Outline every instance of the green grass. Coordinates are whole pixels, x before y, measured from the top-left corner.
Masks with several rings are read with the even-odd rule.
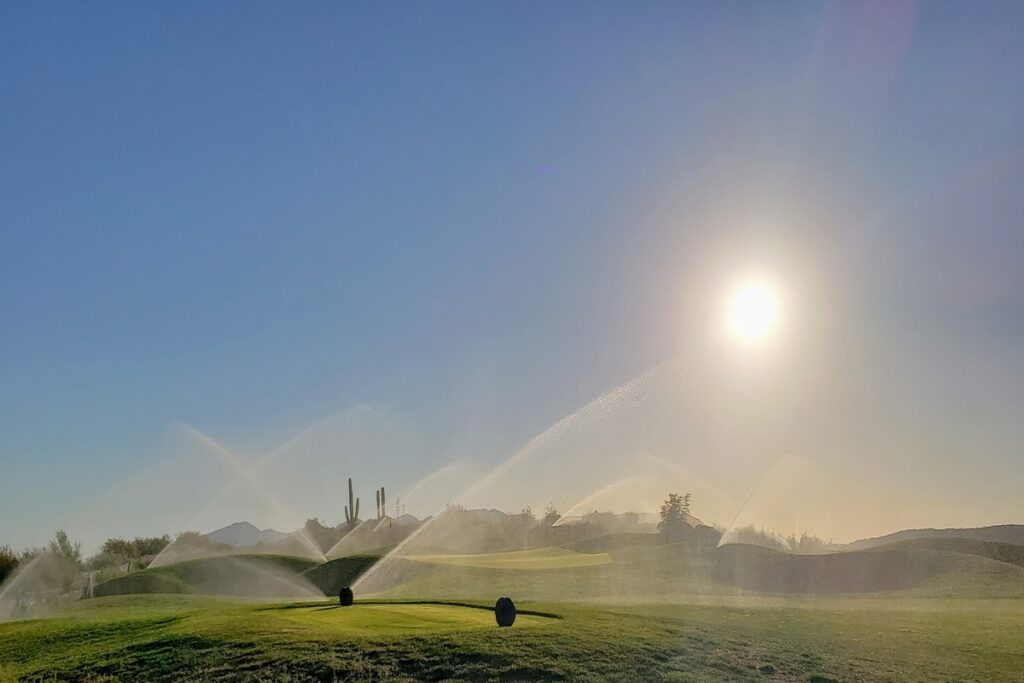
[[[229,555],[191,560],[141,571],[101,583],[96,588],[97,597],[144,593],[191,593],[242,596],[267,596],[296,595],[304,591],[315,592],[317,587],[310,582],[297,579],[299,586],[292,578],[318,566],[317,562],[298,557],[265,555]]]
[[[58,618],[0,624],[0,679],[101,681],[124,680],[171,681],[232,680],[301,681],[364,680],[599,680],[752,681],[757,680],[932,681],[936,680],[1019,681],[1024,670],[1024,603],[1018,600],[834,599],[822,600],[734,599],[732,604],[683,604],[642,607],[551,604],[527,605],[560,618],[521,614],[513,629],[497,629],[487,605],[362,603],[346,609],[324,604],[251,605],[192,595],[114,597],[76,603]]]
[[[1024,546],[992,541],[952,538],[930,538],[901,541],[877,547],[877,549],[908,549],[940,551],[984,557],[1009,564],[1024,567]]]
[[[355,556],[317,566],[303,559],[266,557],[187,562],[138,573],[104,585],[184,594],[116,596],[74,603],[51,619],[0,624],[0,680],[159,681],[243,680],[322,681],[345,680],[751,680],[1024,681],[1024,574],[1017,546],[960,540],[913,541],[867,551],[796,557],[748,545],[714,549],[608,537],[588,545],[589,552],[556,548],[476,555],[417,556],[382,565],[380,572],[400,580],[385,600],[360,599],[347,609],[327,601],[275,604],[240,603],[196,594],[239,588],[249,572],[288,576],[335,595],[376,561],[374,556]],[[521,613],[513,629],[497,629],[491,609],[498,595],[512,595]],[[853,586],[861,592],[854,597],[835,590]]]
[[[456,555],[452,554],[422,555],[413,555],[403,556],[406,560],[430,564],[491,569],[532,570],[547,569],[563,569],[604,565],[612,563],[612,558],[606,553],[583,553],[559,547],[545,547],[525,550],[479,554]]]
[[[601,554],[551,553],[546,549],[515,554],[500,553],[475,556],[433,556],[392,559],[375,569],[362,588],[384,597],[411,598],[426,596],[448,599],[484,599],[493,596],[497,586],[508,594],[539,601],[659,601],[676,602],[702,595],[766,594],[771,595],[845,595],[887,593],[919,595],[925,597],[1024,597],[1024,567],[985,556],[927,548],[903,547],[817,556],[794,556],[754,546],[728,546],[720,549],[674,544],[624,546]]]
[[[493,629],[496,625],[493,609],[476,606],[444,603],[398,603],[382,601],[375,601],[367,603],[360,602],[350,608],[336,605],[302,606],[280,611],[284,618],[296,623],[313,627],[322,632],[357,638],[370,638],[384,636],[430,634],[464,630]],[[519,615],[515,624],[522,628],[531,628],[541,625],[548,617],[529,615]]]

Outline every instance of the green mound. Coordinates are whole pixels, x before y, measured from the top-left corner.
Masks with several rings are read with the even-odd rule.
[[[658,534],[634,533],[619,533],[605,535],[573,542],[565,546],[574,550],[585,553],[599,553],[638,547],[646,547],[665,544],[663,538]]]
[[[437,565],[446,565],[487,569],[537,570],[548,569],[562,569],[610,564],[613,559],[606,553],[581,553],[570,549],[555,547],[547,547],[525,550],[478,554],[456,555],[445,554],[404,556],[404,560]]]
[[[984,557],[1020,567],[1024,567],[1024,545],[971,539],[943,538],[929,538],[901,541],[878,547],[882,549],[935,550]]]
[[[791,555],[755,546],[737,545],[724,546],[716,551],[712,569],[714,577],[722,583],[753,592],[818,595],[829,594],[875,593],[897,591],[941,591],[952,594],[988,592],[994,595],[1018,595],[1024,592],[1024,569],[986,557],[925,547],[904,547],[896,547],[820,555]]]
[[[380,558],[374,555],[355,555],[334,560],[308,569],[303,572],[303,576],[316,586],[325,596],[337,596],[343,587],[350,586],[368,569]]]
[[[138,594],[180,594],[194,592],[189,585],[174,577],[160,573],[156,570],[146,570],[107,581],[96,586],[95,591],[95,597]]]
[[[298,557],[263,555],[230,555],[192,560],[145,570],[107,581],[96,586],[95,597],[145,593],[192,593],[244,597],[309,597],[321,594],[314,585],[301,576],[303,572],[315,566],[316,562]]]
[[[720,548],[687,544],[633,544],[634,539],[607,538],[601,543],[610,550],[605,553],[583,553],[557,548],[479,555],[421,555],[389,560],[378,568],[364,589],[389,598],[492,599],[496,588],[523,599],[549,601],[620,601],[682,600],[692,596],[752,594],[807,596],[898,593],[974,597],[1010,597],[1024,595],[1024,568],[986,556],[929,548],[903,547],[821,555],[793,555],[750,545],[731,545]],[[988,547],[988,551],[1009,561],[1011,549]]]
[[[454,604],[438,602],[413,603],[358,602],[350,607],[330,606],[289,607],[274,610],[283,618],[291,622],[311,627],[324,634],[343,635],[365,638],[370,637],[440,633],[462,630],[492,630],[496,627],[493,607]],[[549,621],[551,617],[522,613],[517,616],[515,628],[535,627]]]

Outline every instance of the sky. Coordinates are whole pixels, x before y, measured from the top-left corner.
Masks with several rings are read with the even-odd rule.
[[[566,477],[633,468],[637,458],[677,457],[723,495],[719,519],[775,466],[794,454],[838,470],[854,470],[877,497],[881,480],[900,487],[902,506],[886,495],[846,535],[890,531],[894,525],[1022,522],[1024,367],[1024,93],[1017,84],[1024,61],[1024,8],[1018,3],[532,3],[108,3],[5,3],[0,12],[0,545],[39,545],[61,527],[92,549],[106,537],[210,529],[246,517],[263,527],[318,516],[340,522],[345,477],[422,497],[417,514],[427,514],[527,446],[530,477],[550,480],[547,463],[567,459]],[[776,354],[741,352],[713,340],[718,308],[729,287],[752,272],[778,283],[787,307]],[[651,411],[617,390],[668,361],[675,363],[654,382],[674,396]],[[565,422],[556,440],[531,441],[607,392],[616,409],[581,426]],[[593,476],[559,498],[564,509],[611,484]]]

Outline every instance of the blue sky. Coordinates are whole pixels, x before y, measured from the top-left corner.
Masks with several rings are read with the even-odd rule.
[[[495,464],[558,419],[680,350],[695,334],[712,283],[748,261],[767,264],[816,298],[802,328],[838,357],[855,347],[874,368],[912,357],[924,378],[943,374],[951,359],[977,358],[988,370],[964,369],[937,388],[923,380],[910,402],[962,387],[996,404],[992,456],[1020,483],[1024,467],[1014,464],[1011,398],[1020,396],[1024,334],[1024,197],[1024,97],[1018,83],[1024,60],[1024,9],[1017,3],[437,3],[224,3],[5,4],[0,15],[0,543],[42,542],[59,525],[75,528],[76,515],[100,491],[167,454],[166,433],[184,423],[242,449],[267,450],[319,420],[367,405],[415,431],[417,448],[389,454],[397,489],[459,457]],[[919,411],[930,420],[957,414],[955,401]]]

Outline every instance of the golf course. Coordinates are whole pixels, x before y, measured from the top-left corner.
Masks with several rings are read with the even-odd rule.
[[[638,680],[713,681],[724,680],[851,681],[1019,680],[1024,666],[1024,611],[1020,600],[845,598],[812,603],[785,599],[735,599],[726,604],[697,603],[635,607],[560,603],[522,604],[514,628],[496,629],[490,604],[358,601],[346,609],[331,603],[242,604],[207,597],[146,595],[103,598],[78,604],[48,619],[0,624],[0,680],[151,681],[257,680],[318,681],[347,680]]]
[[[474,554],[414,553],[403,556],[354,556],[321,563],[289,556],[232,554],[199,558],[139,571],[97,584],[92,598],[63,600],[0,624],[0,680],[151,681],[260,680],[315,681],[356,680],[721,680],[848,681],[1019,680],[1024,664],[1024,571],[1020,545],[972,540],[899,540],[868,549],[819,555],[794,555],[754,546],[701,547],[686,543],[664,544],[633,535],[609,536],[580,543],[592,552],[556,547]],[[511,629],[496,626],[494,599],[505,594],[515,597],[517,615]],[[363,596],[357,592],[361,577],[389,584],[389,590]],[[358,586],[354,605],[343,606],[329,596],[351,584]]]

